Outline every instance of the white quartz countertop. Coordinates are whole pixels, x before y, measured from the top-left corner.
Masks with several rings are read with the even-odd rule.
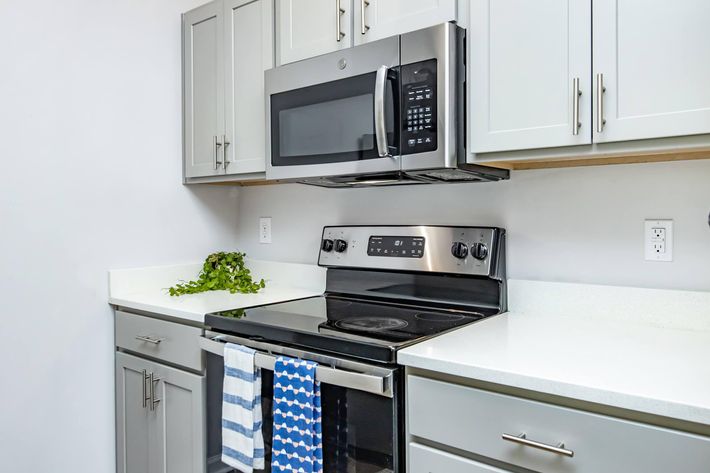
[[[181,281],[194,280],[198,275],[203,263],[144,268],[113,270],[109,272],[109,303],[126,308],[145,311],[202,323],[206,313],[218,311],[243,308],[321,295],[325,288],[325,270],[315,265],[284,263],[256,260],[247,260],[246,265],[251,270],[254,280],[265,279],[266,287],[255,294],[231,294],[227,291],[213,291],[176,297],[168,295],[167,288]]]
[[[509,285],[509,312],[482,321],[402,350],[398,355],[398,361],[405,365],[448,374],[698,423],[710,424],[710,293],[643,289],[510,280]]]

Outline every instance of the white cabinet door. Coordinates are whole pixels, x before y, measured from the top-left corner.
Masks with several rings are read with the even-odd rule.
[[[592,129],[590,105],[592,96],[591,69],[591,0],[547,0],[543,2],[524,0],[470,0],[470,26],[467,33],[468,65],[467,71],[469,132],[468,149],[475,153],[590,144]],[[574,119],[577,102],[579,106],[579,128],[575,135]],[[582,96],[574,92],[577,78]]]
[[[279,57],[280,65],[331,52],[352,46],[352,0],[276,0],[278,33]]]
[[[223,16],[222,1],[217,1],[202,6],[183,15],[184,138],[184,164],[186,177],[201,177],[217,175],[221,172],[220,160],[222,151],[217,144],[224,129],[224,104],[223,39]]]
[[[265,171],[265,131],[266,123],[265,114],[264,71],[273,67],[273,2],[268,0],[225,0],[225,21],[226,107],[225,113],[226,121],[225,158],[224,168],[227,174],[238,174],[259,173]]]
[[[355,21],[354,40],[356,45],[424,28],[446,22],[456,20],[456,0],[354,0]]]
[[[710,16],[710,3],[706,0],[678,0],[674,1],[652,0],[594,0],[594,48],[593,57],[595,78],[603,79],[603,86],[607,89],[600,99],[603,113],[599,116],[595,105],[595,125],[594,141],[603,142],[710,133],[710,38],[708,27]],[[597,119],[602,119],[606,122],[596,124]]]

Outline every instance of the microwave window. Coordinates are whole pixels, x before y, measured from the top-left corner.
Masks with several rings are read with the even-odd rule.
[[[279,115],[279,145],[281,157],[291,157],[325,155],[347,152],[359,152],[373,149],[375,141],[373,116],[374,112],[373,94],[364,94],[280,110]]]

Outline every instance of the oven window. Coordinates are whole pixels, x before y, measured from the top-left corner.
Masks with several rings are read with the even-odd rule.
[[[379,158],[376,146],[374,119],[374,93],[376,72],[366,74],[290,91],[271,95],[271,165],[280,166],[345,162]],[[394,146],[398,141],[395,130],[399,130],[396,119],[398,108],[393,90],[399,86],[389,80],[386,93],[385,115],[388,142]]]
[[[323,447],[324,471],[328,473],[403,473],[399,442],[402,434],[397,399],[399,389],[395,388],[395,399],[321,383]],[[223,358],[207,354],[208,473],[232,473],[231,469],[219,461],[221,452],[221,421]],[[272,421],[273,373],[262,369],[262,392],[263,432],[265,447],[265,472],[271,472]]]

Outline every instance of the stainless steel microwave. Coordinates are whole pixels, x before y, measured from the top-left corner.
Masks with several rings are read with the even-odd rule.
[[[466,163],[465,140],[465,31],[450,22],[425,29],[385,39],[268,70],[265,74],[267,126],[267,179],[286,180],[333,187],[498,180],[507,178],[509,171]]]

